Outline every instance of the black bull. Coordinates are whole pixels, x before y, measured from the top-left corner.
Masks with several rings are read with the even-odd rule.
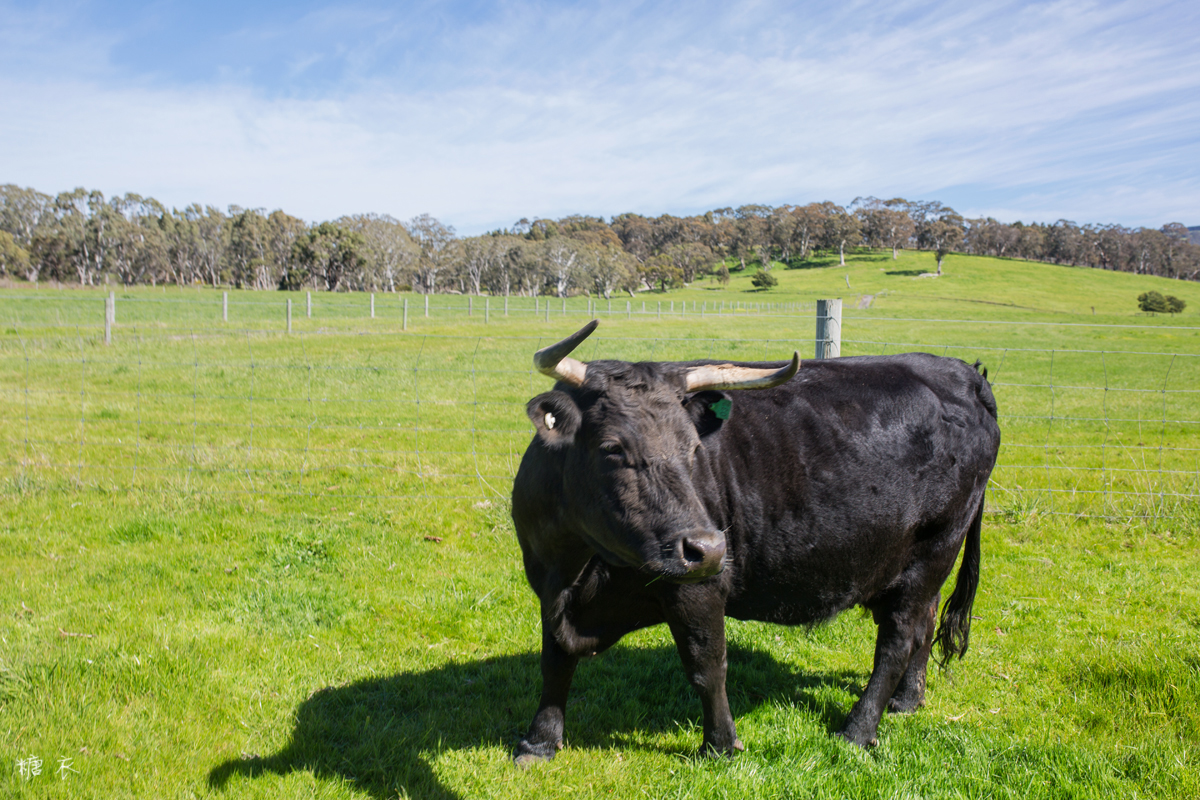
[[[927,662],[935,639],[944,659],[965,654],[978,575],[984,492],[1001,440],[993,397],[985,377],[961,361],[922,354],[850,358],[781,364],[579,362],[566,355],[596,327],[594,323],[534,357],[538,369],[559,379],[554,390],[530,400],[527,411],[537,430],[514,480],[512,511],[527,576],[541,603],[543,688],[539,709],[514,755],[518,764],[552,758],[561,744],[568,689],[579,658],[605,650],[630,631],[667,622],[689,680],[702,699],[704,752],[730,754],[741,749],[726,695],[725,616],[794,625],[818,623],[858,604],[871,611],[878,630],[872,675],[839,734],[860,746],[872,744],[884,709],[905,713],[923,705]],[[954,593],[937,621],[940,591],[966,542]]]

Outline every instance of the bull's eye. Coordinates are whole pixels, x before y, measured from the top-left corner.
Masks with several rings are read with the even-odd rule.
[[[623,452],[623,448],[620,442],[614,441],[606,441],[600,445],[600,449],[604,452],[611,455],[618,455]]]

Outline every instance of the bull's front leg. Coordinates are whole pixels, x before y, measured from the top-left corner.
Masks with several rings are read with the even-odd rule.
[[[706,592],[699,587],[680,587],[681,591],[667,610],[667,620],[689,681],[700,696],[703,712],[703,741],[701,752],[711,756],[731,756],[744,749],[736,733],[735,725],[729,705],[726,688],[727,660],[725,634],[724,599],[714,592]]]
[[[579,656],[568,653],[555,638],[550,622],[543,617],[541,664],[543,687],[538,709],[528,731],[518,744],[514,753],[514,761],[517,766],[527,767],[536,762],[552,760],[562,744],[566,704],[572,678],[579,660]]]

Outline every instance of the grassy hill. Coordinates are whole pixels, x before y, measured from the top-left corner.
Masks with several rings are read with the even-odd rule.
[[[1008,260],[950,256],[940,279],[914,277],[935,267],[929,253],[857,255],[846,265],[776,266],[779,288],[755,293],[748,273],[663,294],[618,297],[580,353],[584,359],[784,358],[795,347],[810,356],[815,298],[845,298],[845,354],[922,349],[986,362],[1000,407],[1004,441],[983,530],[983,569],[968,657],[947,673],[931,671],[928,705],[912,716],[885,715],[876,749],[864,753],[832,737],[871,672],[872,621],[852,612],[812,631],[730,621],[729,696],[746,751],[733,761],[699,759],[700,711],[664,626],[642,631],[579,668],[569,708],[566,747],[552,764],[518,773],[508,755],[537,705],[539,620],[506,510],[507,481],[531,435],[522,405],[550,383],[530,370],[532,350],[574,330],[588,317],[588,299],[538,300],[488,301],[438,296],[427,319],[421,298],[409,296],[409,330],[402,331],[402,298],[360,296],[314,294],[314,318],[304,316],[304,294],[230,292],[230,322],[221,322],[221,292],[208,289],[120,289],[112,346],[103,345],[103,291],[24,286],[0,291],[0,794],[15,797],[767,797],[1194,797],[1200,794],[1200,593],[1194,576],[1200,553],[1200,317],[1200,285]],[[1135,296],[1151,288],[1187,300],[1178,317],[1138,313]],[[284,334],[284,301],[293,299],[293,335]],[[31,756],[42,760],[41,776],[20,773]],[[851,308],[860,293],[877,296],[868,309]]]

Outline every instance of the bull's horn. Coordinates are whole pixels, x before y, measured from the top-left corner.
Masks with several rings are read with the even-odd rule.
[[[541,349],[534,354],[534,364],[536,369],[543,374],[556,378],[576,387],[582,386],[586,377],[587,364],[569,357],[570,353],[585,339],[592,333],[599,323],[599,320],[593,320],[577,332],[557,343]]]
[[[706,365],[690,368],[687,373],[687,392],[694,392],[709,389],[721,390],[732,389],[765,389],[774,387],[784,383],[795,376],[800,366],[800,358],[798,352],[794,352],[791,362],[781,369],[764,369],[736,366],[732,364]]]

